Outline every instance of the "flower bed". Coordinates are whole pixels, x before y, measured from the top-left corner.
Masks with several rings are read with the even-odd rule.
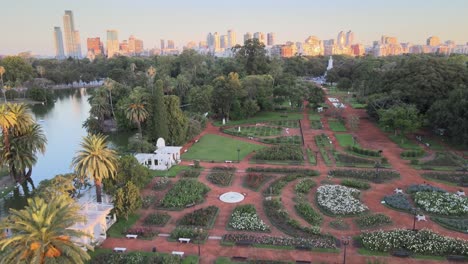
[[[171,232],[170,237],[171,239],[188,238],[192,239],[193,240],[197,240],[199,237],[201,241],[202,241],[206,240],[208,236],[208,232],[205,230],[199,235],[194,228],[190,227],[184,227],[180,226],[178,227],[177,227]]]
[[[363,247],[369,250],[383,252],[389,252],[398,249],[404,249],[419,254],[438,255],[442,256],[449,255],[463,255],[468,256],[468,241],[455,238],[446,237],[425,229],[417,231],[397,229],[390,231],[386,231],[366,232],[360,235]]]
[[[282,145],[273,146],[268,148],[264,148],[257,151],[253,158],[257,160],[278,161],[285,161],[289,160],[294,161],[303,161],[303,154],[302,149],[298,146]]]
[[[468,198],[462,197],[455,194],[450,193],[434,192],[417,192],[414,196],[414,202],[424,210],[428,212],[443,215],[447,215],[451,216],[455,215],[460,216],[468,214]]]
[[[413,184],[408,187],[407,190],[408,193],[413,194],[419,192],[446,192],[446,191],[442,189],[431,185],[425,184]]]
[[[249,241],[255,244],[265,245],[282,246],[293,246],[291,247],[300,246],[307,246],[313,248],[329,248],[336,249],[336,244],[335,239],[331,236],[323,236],[315,238],[309,238],[287,237],[259,236],[248,234],[227,234],[223,236],[223,242],[231,242],[233,243],[241,241]]]
[[[434,216],[430,218],[435,222],[446,228],[465,233],[468,233],[468,219],[464,218],[457,218],[437,217]]]
[[[144,239],[151,239],[156,236],[159,232],[156,230],[152,228],[136,227],[135,228],[131,228],[125,231],[124,234],[135,234]]]
[[[272,182],[269,187],[264,190],[263,193],[266,196],[279,195],[281,194],[281,190],[290,182],[298,178],[302,177],[302,175],[289,175],[280,178]]]
[[[202,227],[206,228],[210,228],[212,227],[214,223],[219,210],[216,206],[207,206],[209,207],[198,209],[196,210],[183,216],[177,223],[177,225],[194,226]]]
[[[387,215],[381,214],[375,214],[373,215],[366,215],[355,219],[355,223],[362,229],[367,228],[372,228],[379,227],[390,224],[392,223],[391,219]]]
[[[224,186],[222,187],[229,186],[231,183],[234,175],[232,172],[228,171],[217,171],[210,173],[207,177],[208,181],[219,186]]]
[[[307,194],[311,189],[317,185],[315,182],[310,179],[305,179],[303,180],[302,180],[298,183],[297,183],[295,187],[295,191],[296,193],[300,193]]]
[[[274,199],[270,200],[265,200],[263,203],[265,212],[271,223],[283,232],[291,236],[298,237],[305,237],[307,238],[314,237],[320,234],[320,227],[316,226],[309,227],[305,227],[301,226],[297,220],[291,218],[283,207],[281,203],[278,199]]]
[[[327,173],[331,176],[341,178],[350,178],[366,180],[378,183],[381,180],[385,181],[395,179],[400,177],[400,174],[398,172],[391,170],[379,170],[378,177],[378,181],[376,176],[377,172],[374,170],[356,170],[352,169],[354,170],[332,170]]]
[[[437,180],[447,182],[449,183],[460,184],[464,178],[463,174],[459,173],[423,173],[422,176],[429,179]],[[468,181],[468,176],[465,176],[465,181]]]
[[[355,156],[337,152],[335,152],[335,155],[334,155],[337,162],[339,162],[343,164],[351,164],[349,165],[356,164],[374,164],[375,162],[375,160],[367,159]]]
[[[268,125],[277,126],[285,127],[290,128],[299,128],[299,120],[276,120],[278,121],[273,121],[267,122]]]
[[[329,222],[329,226],[333,228],[333,229],[340,230],[349,230],[349,224],[347,223],[342,219],[337,219]]]
[[[171,218],[169,214],[165,213],[151,213],[153,214],[149,214],[144,220],[144,224],[147,225],[159,226],[161,227],[165,225],[169,220]]]
[[[424,167],[433,166],[434,166],[457,167],[464,162],[463,158],[460,157],[452,153],[448,152],[437,152],[435,158],[432,160],[427,161],[420,164]]]
[[[352,215],[361,213],[367,211],[368,207],[361,203],[356,197],[360,194],[359,190],[339,185],[322,185],[317,190],[317,202],[319,206],[327,212],[333,215]]]
[[[187,178],[197,178],[200,174],[201,173],[200,170],[194,169],[189,169],[191,170],[186,170],[182,173],[182,177]]]
[[[250,172],[258,172],[271,173],[292,174],[300,174],[306,176],[318,176],[319,172],[314,170],[297,168],[289,168],[285,167],[281,168],[267,167],[250,167],[245,171]]]
[[[306,202],[300,202],[295,205],[295,208],[298,214],[305,220],[309,223],[314,226],[320,226],[323,220],[323,217],[319,213],[315,211],[311,205]]]
[[[163,190],[167,188],[167,187],[170,183],[171,182],[169,178],[167,177],[161,177],[159,178],[158,178],[155,184],[154,184],[152,189],[155,190]]]
[[[169,190],[162,200],[160,206],[164,208],[183,208],[190,204],[203,202],[205,196],[210,190],[207,186],[199,182],[194,179],[181,179]]]
[[[233,229],[237,230],[250,231],[260,231],[264,232],[270,230],[269,226],[262,221],[257,214],[255,207],[252,205],[248,204],[246,205],[241,205],[236,207],[233,212],[229,221],[228,226]]]
[[[367,149],[361,148],[357,146],[348,146],[347,149],[352,152],[354,152],[361,155],[375,157],[380,157],[381,155],[382,154],[378,151],[370,149]]]
[[[345,179],[341,181],[341,185],[353,188],[361,189],[362,190],[366,190],[371,188],[369,187],[371,187],[369,183],[357,180],[351,179]]]
[[[185,263],[184,260],[186,260],[179,257],[180,256],[158,253],[154,253],[150,255],[145,252],[138,252],[118,253],[114,252],[108,253],[103,253],[97,252],[90,261],[85,263],[94,264],[132,264],[155,263],[165,263],[178,264]],[[191,258],[190,256],[186,259]]]
[[[155,204],[157,198],[154,196],[145,196],[144,198],[143,196],[142,203],[142,208],[147,209],[150,207],[151,207],[151,205]]]
[[[410,202],[406,194],[393,194],[384,197],[385,204],[395,209],[405,211],[411,212],[414,208],[414,207]]]
[[[213,171],[229,171],[233,172],[236,171],[236,168],[232,166],[217,166],[210,169]]]
[[[247,174],[244,179],[244,185],[248,188],[252,190],[256,191],[271,177],[264,175],[266,174],[258,173],[247,173]]]
[[[300,145],[302,144],[302,140],[301,136],[279,136],[281,137],[265,138],[260,139],[261,142],[268,144],[283,144]]]

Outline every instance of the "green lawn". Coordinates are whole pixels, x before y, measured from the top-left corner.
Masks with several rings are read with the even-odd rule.
[[[328,122],[331,130],[335,132],[346,132],[347,130],[343,123],[337,120],[333,119],[329,119]]]
[[[309,120],[316,120],[320,121],[321,117],[319,114],[309,114]]]
[[[346,147],[351,146],[355,145],[353,146],[359,147],[359,144],[356,142],[354,142],[353,137],[351,134],[335,134],[336,139],[337,137],[338,142],[340,145],[341,146],[345,148]]]
[[[111,237],[121,238],[125,236],[123,232],[130,228],[136,223],[140,216],[137,214],[133,214],[128,217],[128,221],[123,217],[119,218],[116,223],[115,223],[111,226],[107,232],[108,236]]]
[[[416,143],[415,142],[410,140],[404,136],[400,134],[396,135],[394,134],[390,134],[389,137],[392,141],[396,143],[400,147],[404,149],[419,149],[422,147]]]
[[[302,113],[295,113],[273,112],[261,112],[256,115],[256,116],[246,119],[229,121],[226,125],[234,125],[249,124],[253,124],[261,122],[275,121],[288,120],[298,120],[302,119]],[[215,126],[222,126],[222,120],[219,120],[215,122],[214,123]]]
[[[194,144],[187,152],[182,155],[182,159],[187,160],[222,161],[229,160],[233,161],[237,161],[238,155],[237,148],[241,149],[239,155],[241,160],[242,159],[254,150],[258,150],[264,147],[263,146],[242,141],[226,137],[215,135],[209,134],[202,137],[199,142]]]
[[[172,166],[168,171],[160,170],[151,170],[151,173],[153,177],[162,177],[166,176],[169,177],[173,177],[177,176],[181,171],[192,169],[191,168],[190,166],[176,165],[174,166]]]

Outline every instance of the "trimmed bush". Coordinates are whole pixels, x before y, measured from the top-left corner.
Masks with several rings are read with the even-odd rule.
[[[322,236],[314,238],[292,237],[282,237],[262,236],[258,236],[250,234],[240,234],[227,234],[223,236],[223,241],[233,243],[241,241],[247,241],[251,242],[255,244],[265,245],[282,246],[307,246],[313,248],[330,248],[335,249],[336,247],[335,239],[331,236]]]
[[[341,185],[345,186],[359,189],[364,190],[370,189],[370,187],[371,187],[369,183],[357,180],[351,179],[345,179],[341,181]]]
[[[285,167],[281,168],[267,167],[250,167],[245,171],[250,172],[260,172],[271,173],[292,174],[301,174],[307,176],[318,176],[319,172],[314,170],[297,168],[289,168]]]
[[[378,175],[376,171],[377,170],[357,170],[353,169],[351,170],[332,170],[327,173],[331,176],[339,178],[350,178],[366,180],[371,181],[376,183],[380,183],[381,180],[386,181],[398,178],[401,176],[398,172],[391,170],[384,170],[380,169]]]
[[[355,218],[355,222],[361,229],[368,228],[372,228],[379,227],[385,225],[391,224],[392,223],[391,218],[383,214],[375,214],[373,215],[368,215],[362,216],[356,219]]]
[[[408,187],[407,190],[408,193],[413,194],[419,192],[446,192],[446,191],[440,188],[427,184],[413,184]]]
[[[400,156],[403,158],[411,158],[422,157],[425,153],[426,152],[422,149],[409,149],[411,150],[406,150],[401,153]]]
[[[342,153],[337,152],[336,151],[335,156],[336,161],[345,164],[374,164],[376,160],[372,160],[359,157]]]
[[[381,156],[380,152],[375,150],[361,148],[357,146],[348,146],[347,149],[352,152],[354,152],[358,154],[366,156],[377,157]]]
[[[414,208],[405,194],[391,194],[393,195],[385,196],[384,199],[383,199],[387,205],[398,210],[408,211],[411,212]]]
[[[435,222],[449,229],[450,229],[465,233],[468,233],[468,219],[466,218],[456,218],[438,217],[432,216],[431,219]]]
[[[192,169],[188,170],[187,170],[182,173],[182,177],[187,178],[197,178],[200,174],[201,173],[200,170]]]
[[[303,153],[301,148],[297,146],[283,145],[279,145],[265,148],[258,150],[254,156],[254,159],[260,160],[275,161],[284,161],[288,160],[297,161],[303,161]]]

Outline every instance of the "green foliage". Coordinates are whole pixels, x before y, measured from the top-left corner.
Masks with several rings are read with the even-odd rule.
[[[452,229],[461,232],[466,233],[468,229],[468,219],[464,218],[455,218],[441,217],[431,216],[431,220],[449,229]]]
[[[297,183],[295,187],[295,191],[296,193],[300,193],[307,194],[311,189],[317,185],[315,182],[310,179],[305,179],[303,180],[302,180],[298,183]]]
[[[333,132],[346,132],[347,130],[345,126],[344,127],[344,123],[338,120],[330,119],[328,119],[328,123],[330,128]]]
[[[270,178],[264,174],[260,173],[249,173],[245,176],[244,180],[245,179],[244,183],[248,188],[253,190],[256,191]]]
[[[189,204],[196,203],[200,203],[204,200],[204,196],[211,190],[207,186],[193,179],[181,179],[170,189],[164,197],[161,202],[161,207],[168,208],[183,208]]]
[[[300,178],[304,176],[302,175],[289,175],[277,179],[271,183],[269,187],[264,190],[263,193],[265,196],[276,195],[280,195],[283,188],[290,182],[298,178]]]
[[[354,170],[333,170],[329,171],[329,175],[334,177],[343,178],[350,178],[366,180],[375,182],[377,177],[376,178],[377,172],[374,170],[358,170],[352,169]],[[380,170],[378,173],[378,179],[386,181],[386,180],[390,180],[398,178],[400,176],[398,172],[390,170]]]
[[[265,45],[257,39],[253,38],[245,41],[243,46],[237,45],[233,48],[236,60],[240,65],[243,65],[245,70],[248,75],[263,74],[268,72],[268,64],[269,60],[266,54]]]
[[[133,155],[126,155],[119,158],[117,162],[117,172],[113,179],[109,178],[103,181],[105,189],[108,194],[113,194],[119,187],[123,187],[127,182],[132,181],[140,190],[144,187],[151,181],[152,177],[149,169],[139,163]]]
[[[188,123],[188,119],[185,115],[180,108],[180,102],[178,96],[165,96],[164,99],[164,103],[166,107],[168,132],[169,132],[168,136],[169,137],[165,140],[173,145],[182,145],[185,141],[187,137]]]
[[[234,175],[232,172],[224,171],[217,171],[219,172],[214,172],[210,173],[207,177],[208,181],[209,181],[214,184],[224,187],[229,186],[231,183]]]
[[[388,109],[379,111],[379,124],[383,127],[387,127],[394,130],[395,134],[399,131],[404,134],[416,131],[422,124],[420,115],[418,110],[415,105],[403,105],[399,106],[394,106]]]
[[[361,155],[373,157],[377,157],[381,156],[380,152],[375,150],[361,148],[357,146],[349,146],[346,148],[350,151]]]
[[[179,220],[178,219],[177,225],[190,226],[196,226],[206,228],[211,228],[215,221],[215,219],[219,211],[219,209],[215,206],[209,206],[207,207],[198,209],[192,212],[185,215]]]
[[[3,75],[3,79],[5,83],[11,83],[19,86],[23,82],[27,81],[33,77],[33,72],[34,70],[30,63],[24,59],[18,56],[7,56],[0,61],[0,66],[3,66],[5,68],[5,72]]]
[[[144,139],[140,139],[142,138],[136,134],[136,135],[129,138],[128,141],[128,150],[132,152],[141,153],[149,153],[153,152],[155,148],[153,144]]]
[[[415,150],[406,150],[401,153],[401,157],[406,158],[414,158],[423,156],[425,153],[426,152],[422,149],[419,149]]]
[[[260,141],[264,143],[271,144],[281,144],[298,145],[302,145],[302,137],[300,136],[280,136],[282,137],[266,138],[262,138]]]
[[[267,148],[259,150],[254,156],[255,159],[259,160],[282,161],[286,160],[301,161],[303,160],[303,154],[301,148],[296,146],[282,145],[277,145],[279,146],[274,146]]]
[[[178,226],[180,227],[176,227],[172,232],[171,231],[170,238],[174,239],[183,238],[189,238],[193,240],[197,240],[199,239],[202,241],[206,240],[208,236],[208,231],[204,230],[200,233],[199,233],[192,227]]]
[[[167,140],[169,136],[168,119],[168,115],[167,110],[168,108],[165,104],[164,94],[163,89],[163,84],[162,80],[158,80],[153,85],[149,102],[149,109],[150,117],[147,122],[148,130],[147,134],[153,141],[161,137]]]
[[[341,181],[341,185],[343,185],[345,186],[359,189],[364,190],[370,189],[370,187],[371,187],[369,183],[357,180],[351,179],[345,179]]]
[[[337,162],[344,164],[348,164],[352,165],[357,164],[375,164],[376,161],[369,159],[367,159],[356,156],[345,154],[346,153],[335,152],[335,158]]]
[[[454,167],[458,167],[463,165],[466,161],[462,158],[450,152],[436,152],[436,156],[433,160],[429,160],[422,163],[420,164],[423,166],[445,166],[450,167],[450,166]]]
[[[365,215],[355,219],[355,223],[362,229],[380,227],[384,225],[387,225],[392,223],[390,217],[387,216],[383,214],[376,214],[372,215]]]
[[[169,220],[170,219],[170,215],[164,212],[165,213],[154,213],[150,214],[144,219],[143,223],[146,225],[160,226],[164,226]]]
[[[250,172],[260,172],[271,173],[292,174],[300,174],[306,176],[318,176],[319,172],[314,170],[298,168],[284,167],[250,167],[245,171]]]
[[[307,222],[314,226],[320,226],[323,220],[323,219],[322,215],[317,212],[311,205],[306,202],[300,202],[295,205],[295,208],[299,215],[303,217]]]
[[[468,181],[468,175],[459,173],[423,173],[422,176],[426,178],[431,179],[443,181],[451,183],[459,184],[463,182],[464,178],[466,182],[467,179]]]
[[[44,102],[48,104],[53,104],[55,97],[53,90],[41,87],[32,87],[27,90],[26,95],[29,98],[36,101]]]
[[[413,205],[411,204],[407,196],[403,194],[393,194],[384,197],[385,204],[389,206],[398,210],[400,210],[410,212],[414,209]]]
[[[118,189],[114,196],[114,208],[116,212],[119,217],[125,217],[128,221],[128,216],[133,213],[137,211],[142,205],[142,200],[140,196],[140,192],[138,188],[132,181],[128,181],[123,188]]]
[[[339,218],[338,219],[330,221],[329,223],[330,227],[331,227],[337,230],[349,230],[350,227],[348,223],[346,223],[343,219]]]

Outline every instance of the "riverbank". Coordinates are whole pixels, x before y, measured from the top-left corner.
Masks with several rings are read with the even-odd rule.
[[[33,100],[26,98],[17,98],[13,100],[9,100],[6,102],[11,103],[22,103],[32,105],[39,104],[43,104],[43,102]],[[0,105],[3,104],[5,104],[5,102],[2,98],[0,101]]]

